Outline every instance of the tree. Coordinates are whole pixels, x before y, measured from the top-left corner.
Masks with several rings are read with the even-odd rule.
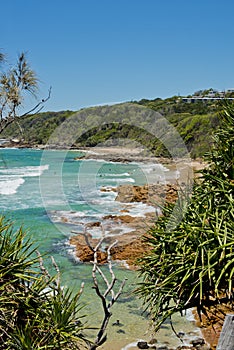
[[[102,322],[101,323],[96,337],[94,341],[89,343],[89,350],[95,350],[102,345],[107,341],[107,337],[106,330],[112,315],[111,310],[112,306],[116,303],[121,294],[126,282],[126,278],[122,280],[117,292],[114,290],[117,279],[113,269],[111,257],[111,250],[119,241],[114,241],[107,249],[106,257],[109,271],[111,278],[109,279],[99,266],[98,261],[98,256],[101,252],[101,247],[106,237],[105,232],[103,227],[101,227],[102,237],[96,242],[94,248],[92,245],[90,239],[90,234],[87,233],[88,226],[87,224],[83,233],[72,231],[73,233],[83,235],[86,243],[93,255],[93,267],[92,271],[93,287],[98,297],[101,301],[103,312],[104,313]],[[104,291],[101,290],[100,286],[100,282],[98,279],[98,274],[105,285]]]
[[[26,58],[25,53],[21,53],[18,58],[16,64],[11,68],[6,71],[7,72],[2,71],[0,77],[0,133],[10,124],[15,121],[16,121],[21,117],[23,117],[31,113],[38,113],[43,107],[46,101],[50,98],[51,88],[49,90],[48,96],[35,104],[36,105],[26,112],[20,115],[19,108],[22,107],[27,93],[31,94],[35,97],[38,90],[38,79],[35,73],[31,68]],[[1,52],[0,54],[0,61],[3,65],[5,63],[4,56]]]
[[[173,224],[176,220],[177,213],[175,213],[173,205],[167,206],[162,217],[156,223],[149,233],[148,243],[151,245],[152,249],[150,254],[140,260],[140,270],[143,280],[137,291],[143,299],[155,322],[155,328],[158,329],[164,321],[175,313],[191,308],[196,308],[199,315],[203,314],[209,317],[209,313],[215,311],[223,304],[233,307],[234,253],[233,249],[234,241],[234,203],[233,199],[234,181],[234,153],[233,149],[234,137],[234,107],[225,101],[220,117],[221,121],[220,126],[214,137],[214,146],[210,153],[206,155],[208,165],[202,172],[202,176],[195,184],[192,197],[181,222],[173,229]],[[185,211],[183,204],[179,197],[179,204],[177,209],[181,212]]]

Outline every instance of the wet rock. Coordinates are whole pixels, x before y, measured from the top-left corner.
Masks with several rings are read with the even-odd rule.
[[[103,187],[99,189],[101,190],[99,191],[104,192],[115,192],[118,190],[114,187],[109,188],[111,187]]]
[[[101,226],[101,222],[97,221],[98,222],[91,222],[87,224],[87,227],[100,227]]]
[[[124,208],[121,215],[107,215],[102,218],[104,227],[110,231],[112,231],[112,236],[105,238],[105,244],[109,245],[113,243],[116,238],[113,236],[118,234],[118,244],[111,249],[111,255],[113,260],[126,261],[128,267],[135,268],[136,264],[136,259],[140,257],[150,250],[150,246],[145,243],[142,239],[142,236],[146,235],[146,231],[154,224],[156,216],[154,212],[145,214],[144,218],[142,217],[134,217],[128,214]],[[128,203],[133,202],[143,202],[148,204],[157,203],[162,204],[165,198],[170,202],[176,201],[177,197],[177,189],[175,185],[155,185],[150,185],[139,186],[125,185],[117,187],[117,200]],[[71,237],[70,243],[76,247],[76,254],[79,259],[84,262],[93,261],[93,252],[87,244],[81,234],[77,233],[76,237]],[[98,263],[107,263],[107,252],[98,252]],[[122,224],[127,226],[133,231],[119,235],[119,232]],[[101,227],[101,223],[98,221],[89,223],[86,227],[90,228]],[[93,239],[91,235],[87,233],[90,244],[93,248],[97,245],[97,240]],[[114,222],[114,227],[110,226]]]
[[[137,347],[140,349],[149,349],[149,346],[147,342],[143,341],[139,341],[137,344]]]
[[[183,338],[185,336],[185,332],[181,331],[180,330],[177,334],[177,335],[179,338]]]
[[[127,333],[122,329],[118,329],[120,330],[117,330],[117,333],[123,334]]]
[[[192,340],[191,343],[194,347],[200,346],[205,344],[205,342],[203,338],[199,337],[197,338]]]
[[[65,217],[61,217],[61,222],[63,223],[67,223],[68,221],[69,220]]]

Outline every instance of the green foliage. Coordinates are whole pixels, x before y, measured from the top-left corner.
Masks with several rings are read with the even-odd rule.
[[[199,313],[223,303],[233,303],[234,281],[234,253],[233,249],[234,241],[234,202],[233,198],[234,182],[233,144],[234,140],[234,107],[225,103],[224,109],[220,115],[221,125],[215,136],[215,142],[212,151],[205,156],[210,165],[203,170],[201,178],[195,184],[192,199],[186,198],[189,203],[186,209],[181,196],[177,206],[169,205],[165,208],[164,216],[159,219],[149,233],[151,237],[147,239],[152,248],[151,254],[143,258],[140,263],[141,274],[144,282],[139,286],[138,292],[143,299],[155,322],[156,330],[169,317],[175,313],[195,306]],[[183,218],[177,226],[175,224],[183,213]]]
[[[32,145],[39,144],[46,144],[50,136],[59,125],[74,112],[68,111],[62,111],[60,112],[46,112],[38,114],[31,116],[23,117],[17,121],[19,123],[14,123],[9,127],[5,129],[1,136],[7,138],[12,138],[10,137],[16,138],[23,139],[25,143],[28,143]]]
[[[87,108],[76,112],[76,114],[81,123],[72,120],[66,127],[66,136],[67,140],[60,140],[66,144],[75,129],[80,136],[74,144],[75,147],[86,146],[92,147],[111,139],[115,140],[119,138],[124,139],[133,140],[143,145],[157,156],[170,156],[168,150],[163,146],[162,142],[145,131],[144,124],[155,124],[155,114],[148,111],[153,110],[157,112],[162,116],[167,119],[170,124],[175,127],[183,139],[188,150],[193,158],[203,156],[205,152],[209,151],[212,143],[211,134],[219,126],[219,121],[217,114],[221,107],[219,103],[207,102],[186,103],[181,99],[176,96],[163,100],[158,98],[154,100],[143,100],[130,104],[133,106],[144,106],[149,113],[144,113],[144,107],[141,113],[137,110],[137,124],[135,121],[136,116],[124,117],[124,106],[128,106],[128,103],[116,106],[116,114],[113,113],[113,107],[109,106]],[[18,120],[18,124],[10,125],[1,135],[1,137],[23,139],[25,144],[33,145],[38,144],[46,144],[51,134],[55,131],[57,127],[74,114],[72,111],[63,111],[59,112],[47,112],[25,117]],[[118,125],[114,122],[117,115],[123,122]],[[103,122],[101,121],[98,126],[96,122],[100,117],[100,111],[103,118]],[[84,126],[84,122],[87,127],[83,130],[81,124]],[[160,131],[160,119],[157,122]]]
[[[63,289],[60,284],[58,275],[51,277],[42,264],[41,258],[35,255],[35,249],[29,239],[26,238],[25,232],[21,229],[15,232],[11,224],[2,217],[0,219],[0,348],[10,350],[16,349],[25,350],[33,349],[37,350],[48,349],[79,349],[81,341],[83,340],[82,331],[85,328],[81,322],[80,307],[78,301],[80,294],[79,292],[74,295],[69,289]]]

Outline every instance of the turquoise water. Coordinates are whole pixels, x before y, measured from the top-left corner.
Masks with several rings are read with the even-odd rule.
[[[126,206],[131,216],[140,216],[145,212],[155,210],[141,203],[124,205],[115,201],[116,192],[112,189],[122,184],[143,184],[153,179],[164,179],[167,169],[160,165],[131,163],[125,164],[91,160],[84,161],[74,159],[81,154],[75,151],[47,151],[28,149],[0,149],[0,209],[2,214],[14,221],[16,227],[23,226],[36,242],[41,253],[47,252],[49,256],[53,254],[62,274],[62,283],[76,290],[80,289],[81,283],[85,282],[85,288],[81,300],[86,306],[83,312],[89,315],[89,321],[93,327],[98,324],[102,317],[101,306],[92,288],[91,265],[81,263],[75,258],[74,249],[68,242],[72,230],[82,232],[85,224],[89,222],[102,221],[102,216],[110,214],[119,214]],[[114,305],[112,319],[108,332],[111,339],[117,339],[127,344],[136,339],[143,338],[148,327],[148,320],[142,316],[141,302],[132,294],[136,280],[136,273],[122,268],[115,263],[115,271],[119,284],[124,277],[128,279],[126,285],[118,303]],[[123,226],[116,228],[110,225],[104,228],[107,234],[112,234],[113,230],[121,234],[130,228]],[[111,325],[117,318],[124,326],[121,332]],[[165,327],[162,337],[169,337],[173,338],[171,330]],[[92,234],[96,237],[100,236],[100,229],[94,229]],[[49,258],[46,262],[49,269],[53,269]],[[108,269],[104,265],[103,270],[108,274]]]

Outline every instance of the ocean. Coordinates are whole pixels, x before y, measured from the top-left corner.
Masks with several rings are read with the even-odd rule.
[[[115,201],[116,193],[113,189],[122,184],[132,184],[141,185],[159,180],[164,183],[168,169],[160,164],[116,163],[93,159],[85,160],[76,160],[82,153],[78,151],[46,150],[7,148],[1,148],[0,153],[0,206],[1,214],[12,220],[16,228],[22,226],[32,238],[41,253],[48,253],[48,258],[45,263],[49,270],[53,268],[49,256],[53,256],[61,272],[63,285],[68,286],[75,291],[79,290],[83,281],[85,286],[81,301],[85,306],[83,310],[88,316],[87,321],[90,326],[97,326],[102,318],[101,304],[92,288],[92,265],[82,263],[76,258],[74,248],[69,243],[69,238],[72,234],[71,231],[83,232],[85,224],[92,222],[101,221],[103,216],[112,214],[117,216],[128,204],[128,215],[138,216],[156,209],[141,203],[135,203],[125,204]],[[137,273],[122,267],[115,261],[114,270],[118,281],[117,286],[123,279],[127,278],[126,286],[122,294],[112,310],[113,314],[108,330],[108,339],[121,345],[115,349],[130,349],[130,343],[134,343],[138,339],[150,339],[149,321],[142,311],[141,301],[137,299],[133,292],[136,287]],[[169,340],[173,343],[179,342],[168,325],[165,325],[159,335],[161,341]],[[177,331],[188,329],[194,330],[194,326],[184,318],[179,317],[176,321]],[[119,234],[128,232],[129,227],[123,225],[115,231]],[[101,236],[100,228],[94,228],[91,234],[97,238]],[[118,319],[122,323],[122,328],[111,326]],[[106,230],[106,235],[111,235],[115,228],[109,226]],[[100,349],[111,349],[107,344]],[[104,271],[108,275],[107,267],[103,266]]]

